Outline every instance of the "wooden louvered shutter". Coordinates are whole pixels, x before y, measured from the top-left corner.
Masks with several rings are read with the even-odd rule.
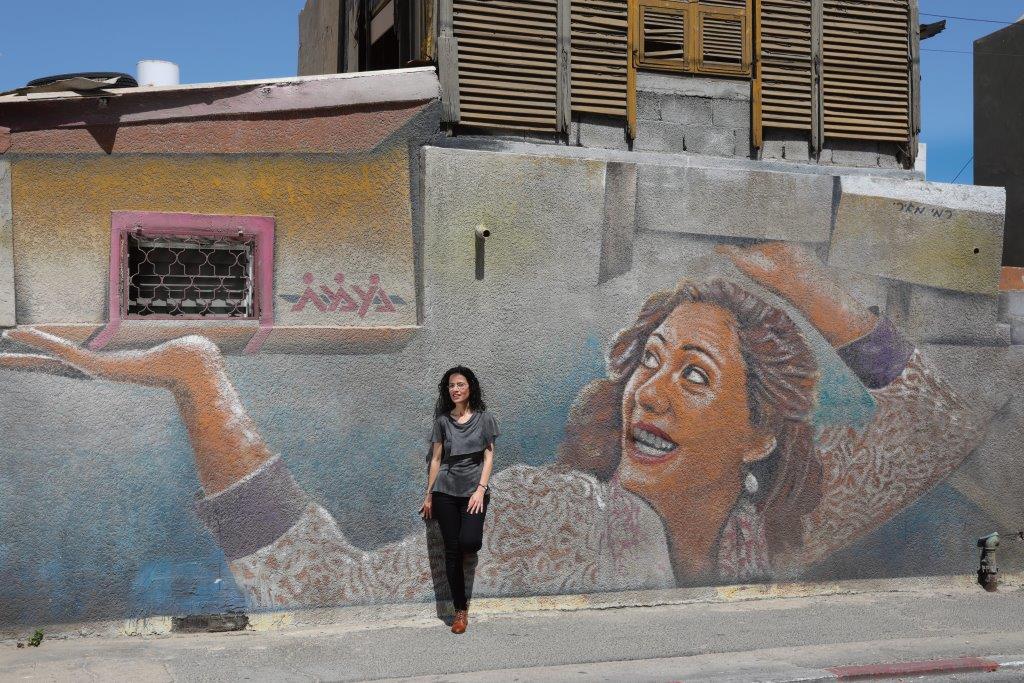
[[[636,21],[639,66],[667,70],[720,75],[748,76],[751,72],[749,0],[637,0]]]
[[[628,0],[571,0],[571,106],[574,111],[625,117],[627,111],[627,76],[628,54],[627,36],[628,16]]]
[[[812,46],[812,0],[760,0],[759,6],[757,48],[759,52],[757,82],[755,89],[755,126],[792,129],[811,133],[813,125],[814,92]]]
[[[910,21],[909,0],[823,0],[822,70],[822,102],[823,130],[825,138],[837,138],[907,142],[910,138]]]
[[[682,2],[670,2],[654,0],[641,0],[639,7],[638,25],[639,31],[639,61],[641,66],[669,68],[675,70],[689,70],[690,66],[689,52],[690,36],[690,15],[688,6]]]
[[[467,126],[557,131],[557,0],[453,0],[453,27],[458,46],[458,77],[459,123]]]
[[[749,75],[751,70],[749,22],[747,10],[747,0],[701,0],[696,8],[697,12],[695,24],[696,33],[699,43],[695,45],[697,60],[695,70],[700,73],[718,73],[736,75]]]

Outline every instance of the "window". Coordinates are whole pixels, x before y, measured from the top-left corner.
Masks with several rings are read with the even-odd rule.
[[[750,16],[748,0],[635,0],[633,13],[635,50],[637,67],[711,75],[751,76]]]
[[[756,42],[759,61],[755,77],[753,129],[755,144],[760,146],[764,129],[788,129],[807,133],[813,150],[820,150],[826,140],[846,139],[911,144],[917,132],[916,60],[917,26],[914,5],[908,0],[759,0]],[[914,146],[908,144],[908,156],[912,158]]]
[[[399,39],[396,29],[396,16],[394,0],[379,0],[371,5],[369,25],[369,50],[370,68],[376,70],[399,68],[402,64],[399,53]]]
[[[126,235],[126,251],[122,279],[122,304],[127,317],[165,316],[178,317],[256,317],[255,298],[253,294],[253,257],[255,237],[250,235],[210,237],[188,235],[148,235],[140,228]]]
[[[113,212],[109,281],[109,325],[91,344],[91,348],[101,348],[113,338],[123,321],[184,320],[257,321],[264,337],[273,323],[273,265],[274,219],[270,217],[148,212]]]

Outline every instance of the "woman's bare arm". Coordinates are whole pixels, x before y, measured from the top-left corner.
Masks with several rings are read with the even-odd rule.
[[[494,443],[492,440],[488,445],[484,452],[484,459],[482,469],[481,478],[479,484],[486,488],[489,484],[489,482],[493,468],[494,458]]]
[[[420,511],[423,520],[432,518],[432,489],[440,469],[443,450],[443,444],[439,442],[433,442],[424,501]]]

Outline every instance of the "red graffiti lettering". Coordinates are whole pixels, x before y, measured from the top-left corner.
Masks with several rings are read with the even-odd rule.
[[[312,303],[320,312],[355,312],[363,319],[373,305],[375,312],[388,313],[396,312],[395,300],[382,288],[379,274],[370,275],[368,287],[364,288],[350,283],[347,289],[344,273],[335,273],[334,280],[338,288],[336,289],[320,283],[319,288],[324,294],[316,293],[312,287],[314,279],[312,273],[306,273],[303,277],[303,281],[306,286],[302,295],[298,297],[282,295],[285,299],[294,303],[291,309],[294,313],[303,311],[308,303]],[[351,294],[349,288],[355,295]]]
[[[313,282],[313,277],[312,273],[306,273],[303,277],[303,281],[306,286],[305,290],[299,299],[293,306],[291,310],[294,312],[302,312],[309,301],[321,312],[326,312],[328,307],[324,302],[320,295],[313,291],[310,286]]]
[[[344,275],[338,272],[333,280],[339,285],[336,292],[323,285],[321,287],[330,299],[331,303],[328,310],[332,312],[336,311],[349,312],[358,310],[359,307],[357,303],[348,293],[344,287]]]

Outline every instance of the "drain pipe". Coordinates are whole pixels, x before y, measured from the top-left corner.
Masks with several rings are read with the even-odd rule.
[[[485,269],[485,243],[491,234],[491,230],[481,223],[475,230],[475,274],[477,280],[483,280]]]
[[[998,580],[998,571],[995,551],[999,547],[1000,541],[998,533],[996,532],[977,540],[977,545],[981,550],[980,564],[977,575],[978,577],[978,582],[986,591],[993,592],[997,590]]]

